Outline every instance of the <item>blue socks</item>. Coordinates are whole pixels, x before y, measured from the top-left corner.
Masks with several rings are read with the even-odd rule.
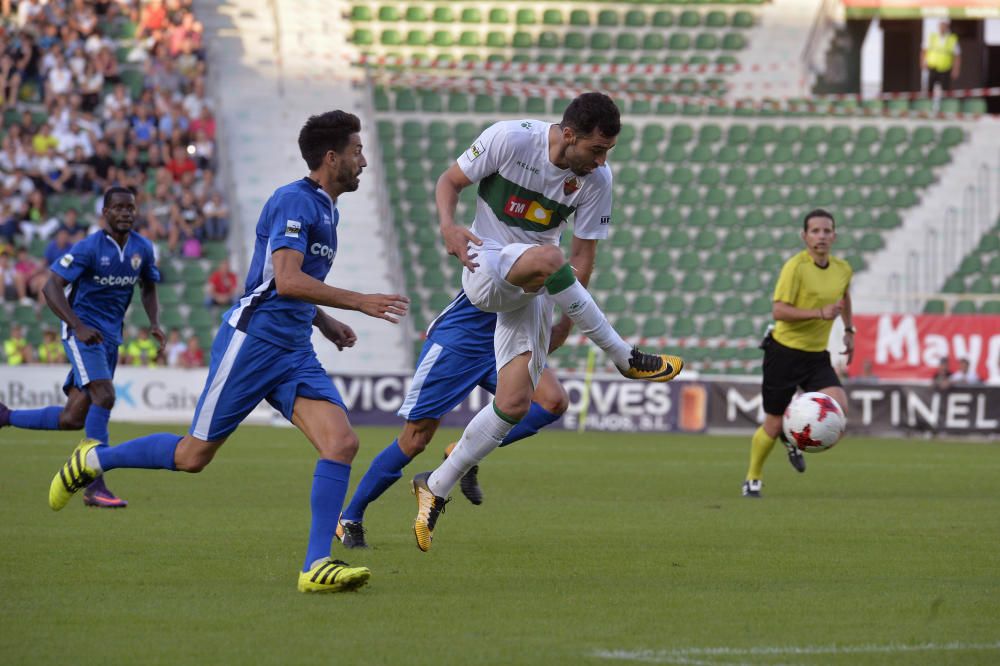
[[[108,426],[110,418],[111,410],[93,404],[89,407],[85,422],[85,434],[87,438],[95,440],[107,445],[109,441],[109,430]]]
[[[316,464],[311,495],[312,519],[308,546],[303,571],[308,571],[314,561],[330,557],[332,542],[334,538],[338,521],[346,494],[351,469],[350,465],[320,458]]]
[[[532,402],[530,406],[529,411],[521,421],[514,426],[499,446],[503,447],[520,440],[535,435],[541,429],[559,419],[560,415],[553,414],[541,407],[538,403]]]
[[[411,460],[399,447],[398,440],[394,440],[391,444],[376,456],[358,485],[349,505],[343,514],[343,519],[350,521],[362,521],[367,506],[381,495],[402,476],[402,470]]]
[[[104,472],[119,468],[166,469],[175,471],[174,455],[177,445],[183,436],[170,433],[156,433],[120,444],[113,447],[97,447],[96,452],[100,465]]]
[[[44,408],[31,410],[15,410],[10,412],[10,425],[15,427],[24,429],[47,430],[59,430],[59,418],[64,408],[57,406],[44,407]]]

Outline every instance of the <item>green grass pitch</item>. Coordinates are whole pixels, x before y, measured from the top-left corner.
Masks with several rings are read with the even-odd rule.
[[[763,501],[740,498],[749,438],[551,432],[494,453],[481,468],[486,504],[474,508],[456,491],[427,554],[416,549],[410,527],[415,511],[408,484],[411,474],[434,467],[451,432],[441,433],[427,454],[367,514],[371,551],[346,553],[337,543],[334,553],[374,570],[370,586],[353,594],[304,596],[294,586],[304,552],[314,452],[295,429],[243,427],[202,475],[122,470],[109,475],[109,485],[132,502],[124,511],[85,509],[78,498],[57,515],[46,507],[48,482],[78,438],[76,433],[35,433],[5,429],[0,436],[0,459],[4,463],[0,517],[0,664],[80,663],[135,664],[776,664],[992,664],[1000,662],[1000,445],[849,438],[831,452],[808,457],[809,472],[798,476],[777,449],[767,464]],[[371,459],[396,433],[387,429],[362,428],[362,450],[352,476],[352,490]],[[119,441],[156,429],[112,423],[112,438]]]

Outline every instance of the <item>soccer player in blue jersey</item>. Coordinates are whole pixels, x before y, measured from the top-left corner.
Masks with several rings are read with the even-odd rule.
[[[102,215],[105,229],[77,243],[52,264],[50,278],[43,289],[48,305],[63,322],[62,339],[71,368],[63,388],[68,397],[65,407],[53,406],[31,410],[9,410],[0,403],[0,424],[29,429],[56,430],[85,430],[86,437],[107,447],[109,437],[108,424],[116,396],[112,380],[116,368],[125,315],[137,281],[141,286],[141,301],[151,323],[150,332],[162,347],[166,339],[158,323],[158,302],[156,284],[160,279],[151,243],[133,230],[136,219],[136,201],[133,191],[113,186],[104,193]],[[128,503],[107,489],[102,476],[96,476],[84,491],[84,502],[91,507],[124,508]]]
[[[366,508],[402,476],[402,469],[427,446],[438,428],[441,419],[479,386],[495,394],[497,380],[494,341],[497,314],[481,311],[473,305],[462,291],[430,325],[408,393],[398,413],[406,419],[403,429],[396,440],[376,456],[358,486],[342,517],[338,536],[346,548],[367,548],[363,519]],[[533,435],[542,428],[558,420],[568,407],[568,396],[552,371],[546,368],[543,372],[527,414],[506,436],[500,446],[504,446]],[[461,492],[471,503],[482,504],[483,494],[478,482],[478,465],[471,468],[460,480]],[[567,321],[559,324],[553,334],[553,342],[560,345],[569,329]]]
[[[198,472],[208,465],[224,442],[261,400],[266,400],[302,431],[319,453],[313,480],[311,499],[312,522],[304,565],[297,578],[300,592],[333,592],[358,588],[368,581],[371,571],[329,558],[349,478],[350,466],[358,448],[358,439],[350,425],[341,397],[317,358],[310,339],[313,325],[340,348],[353,346],[357,338],[351,328],[320,311],[316,305],[352,310],[395,323],[408,310],[408,300],[400,295],[362,294],[324,284],[337,251],[338,196],[356,190],[365,163],[360,138],[360,120],[352,114],[337,110],[310,117],[300,131],[298,143],[310,175],[277,189],[264,206],[256,228],[256,243],[243,297],[225,315],[213,344],[209,372],[187,436],[160,432],[108,448],[98,448],[92,440],[84,439],[50,483],[49,505],[57,511],[94,476],[118,468],[140,468]]]

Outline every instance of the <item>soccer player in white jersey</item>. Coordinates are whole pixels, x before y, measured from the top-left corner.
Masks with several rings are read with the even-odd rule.
[[[419,511],[413,527],[419,549],[430,549],[434,527],[455,483],[499,445],[530,408],[532,394],[544,368],[551,335],[564,337],[573,324],[610,356],[619,371],[628,378],[662,382],[675,378],[684,365],[679,357],[644,353],[628,345],[609,323],[585,287],[592,270],[598,241],[607,237],[612,209],[612,173],[606,161],[621,129],[620,112],[610,97],[597,92],[580,95],[569,104],[559,124],[531,120],[503,121],[490,126],[437,181],[436,198],[442,235],[448,252],[463,263],[463,289],[473,305],[485,311],[498,313],[494,341],[498,378],[495,399],[472,419],[451,455],[434,472],[418,474],[412,481]],[[478,181],[477,211],[471,230],[456,224],[454,215],[461,190]],[[558,246],[562,226],[574,215],[573,238],[569,263]],[[565,314],[554,332],[549,328],[554,304]]]

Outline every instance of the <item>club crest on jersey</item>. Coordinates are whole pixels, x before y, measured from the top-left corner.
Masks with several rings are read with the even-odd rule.
[[[72,254],[66,253],[59,261],[60,265],[65,268],[69,268],[73,262],[74,258]]]
[[[504,212],[511,217],[526,220],[536,224],[548,226],[552,221],[553,211],[545,208],[536,202],[514,196],[510,196],[504,208]]]
[[[476,140],[478,141],[474,142],[467,152],[467,156],[470,161],[472,161],[476,159],[486,151],[484,144],[481,140]]]
[[[139,270],[142,264],[142,259],[140,254],[136,253],[131,256],[130,260],[131,266],[133,270]]]
[[[564,195],[568,196],[571,195],[579,189],[580,185],[579,181],[576,176],[570,176],[564,181],[563,188]]]
[[[287,220],[286,225],[286,229],[284,235],[291,238],[298,238],[301,230],[301,222],[294,220]]]

